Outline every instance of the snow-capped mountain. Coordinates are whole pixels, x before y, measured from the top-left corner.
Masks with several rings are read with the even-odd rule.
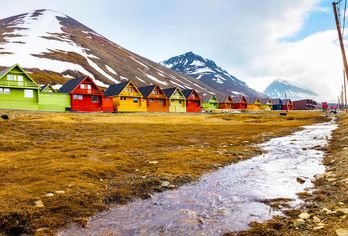
[[[255,90],[248,87],[246,83],[229,74],[227,71],[216,65],[214,61],[204,58],[191,52],[184,53],[186,54],[173,57],[165,61],[161,62],[161,64],[171,69],[189,76],[193,77],[207,85],[226,94],[236,95],[259,96],[263,96]]]
[[[99,86],[105,86],[127,80],[133,80],[137,86],[141,86],[155,83],[164,88],[176,86],[183,88],[192,88],[201,93],[219,93],[219,92],[195,79],[178,73],[127,50],[114,43],[91,29],[68,16],[64,14],[50,10],[34,10],[34,11],[0,20],[0,67],[6,67],[17,63],[31,72],[35,80],[39,83],[47,83],[60,84],[71,78],[83,75],[88,75],[94,79]]]
[[[309,89],[305,88],[302,87],[294,83],[287,81],[278,79],[274,81],[266,88],[267,89],[263,92],[267,95],[273,98],[286,98],[284,97],[289,98],[293,100],[310,99],[314,99],[314,100],[318,98],[318,95],[314,92]]]

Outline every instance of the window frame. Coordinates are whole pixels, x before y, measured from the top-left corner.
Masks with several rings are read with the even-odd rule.
[[[92,95],[92,98],[91,96],[92,103],[98,103],[99,101],[99,96]],[[92,99],[96,98],[96,100],[94,100]]]

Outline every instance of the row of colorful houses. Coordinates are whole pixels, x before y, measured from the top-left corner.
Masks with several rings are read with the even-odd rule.
[[[157,85],[151,85],[139,88],[131,81],[127,81],[117,84],[111,85],[104,91],[99,88],[89,76],[69,80],[57,91],[50,85],[40,86],[17,64],[0,72],[0,109],[16,109],[50,111],[64,111],[68,110],[80,112],[200,112],[203,110],[227,109],[272,110],[293,110],[293,103],[288,99],[253,98],[242,96],[227,96],[221,97],[214,95],[204,95],[201,97],[194,89],[188,89],[180,90],[178,87],[162,89]]]

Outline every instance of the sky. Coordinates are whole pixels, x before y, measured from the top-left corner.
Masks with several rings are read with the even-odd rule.
[[[274,79],[281,79],[290,81],[311,89],[318,93],[323,100],[334,100],[338,96],[343,80],[343,66],[337,39],[337,34],[330,0],[251,0],[247,1],[229,0],[102,0],[95,1],[87,0],[62,0],[58,1],[46,0],[12,0],[2,2],[2,9],[0,18],[4,18],[36,9],[50,9],[66,14],[120,45],[140,55],[157,62],[191,51],[202,56],[213,60],[233,75],[246,82],[250,87],[263,91]]]

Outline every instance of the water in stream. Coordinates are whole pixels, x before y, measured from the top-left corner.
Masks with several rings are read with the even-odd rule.
[[[304,129],[291,135],[272,139],[260,146],[266,153],[248,160],[222,168],[215,172],[204,175],[199,181],[182,187],[178,189],[154,194],[153,198],[145,200],[137,200],[126,205],[115,205],[109,210],[101,213],[92,218],[90,224],[87,228],[81,228],[74,226],[59,233],[60,236],[91,235],[220,235],[226,232],[243,230],[247,228],[249,223],[253,221],[264,221],[281,212],[275,211],[260,201],[265,199],[286,198],[294,199],[293,205],[301,203],[296,194],[312,187],[311,181],[315,175],[324,173],[325,169],[321,163],[324,153],[318,148],[325,146],[330,137],[333,130],[338,126],[333,122],[305,126]],[[297,183],[297,176],[307,181],[303,184]]]

